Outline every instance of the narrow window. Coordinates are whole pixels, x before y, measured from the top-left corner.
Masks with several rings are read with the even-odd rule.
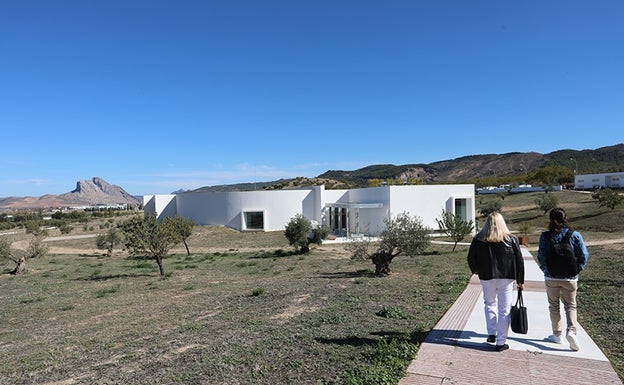
[[[455,199],[455,215],[460,217],[461,219],[466,220],[467,220],[467,199]]]

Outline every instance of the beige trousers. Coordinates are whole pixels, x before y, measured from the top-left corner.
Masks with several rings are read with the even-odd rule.
[[[563,303],[567,326],[566,331],[576,334],[577,330],[577,306],[576,302],[577,290],[577,281],[557,280],[545,280],[546,290],[549,306],[549,311],[553,334],[559,336],[563,334],[560,309],[560,301]]]

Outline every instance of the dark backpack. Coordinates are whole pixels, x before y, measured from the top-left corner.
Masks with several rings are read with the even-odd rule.
[[[569,230],[560,242],[556,242],[549,231],[543,233],[550,244],[550,251],[546,258],[549,275],[554,278],[570,278],[576,276],[581,271],[573,248],[569,241],[573,231]]]

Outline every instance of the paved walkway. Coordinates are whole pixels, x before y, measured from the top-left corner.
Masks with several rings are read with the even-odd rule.
[[[576,331],[581,351],[570,351],[567,341],[562,345],[551,343],[544,338],[552,334],[542,273],[528,250],[523,247],[525,263],[525,288],[523,294],[529,317],[529,332],[526,336],[510,332],[508,342],[510,349],[503,352],[494,352],[493,345],[485,342],[486,334],[481,286],[477,277],[473,276],[467,288],[436,325],[419,348],[417,355],[408,368],[406,375],[398,385],[463,385],[467,384],[492,385],[521,384],[564,384],[568,385],[583,384],[599,385],[608,384],[623,385],[609,361],[581,326]]]

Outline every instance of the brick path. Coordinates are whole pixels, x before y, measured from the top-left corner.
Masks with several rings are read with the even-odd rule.
[[[544,341],[550,330],[543,277],[528,249],[523,248],[526,271],[524,297],[529,313],[529,335],[518,335],[511,332],[508,341],[511,349],[503,352],[495,352],[492,345],[485,342],[485,324],[480,282],[475,275],[465,290],[428,335],[399,385],[463,385],[467,384],[482,385],[530,384],[541,385],[562,384],[571,385],[584,384],[599,385],[610,384],[623,385],[610,363],[581,327],[577,336],[582,343],[580,352],[571,352],[567,345],[557,345]]]

